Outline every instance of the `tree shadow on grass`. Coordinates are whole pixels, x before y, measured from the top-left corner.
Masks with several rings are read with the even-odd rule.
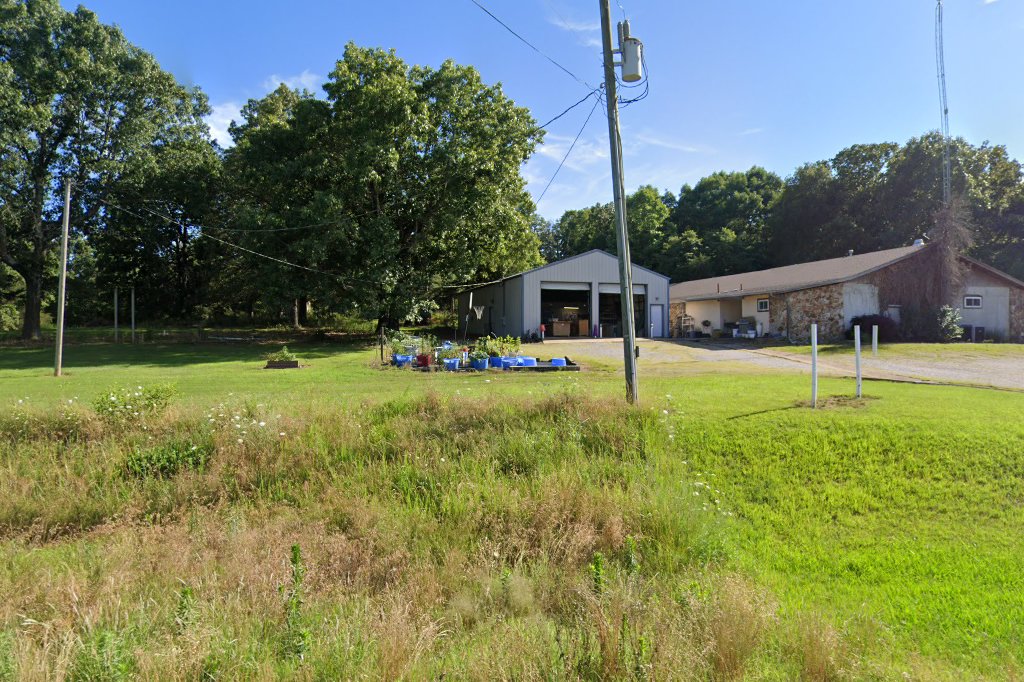
[[[204,343],[200,344],[165,344],[125,345],[104,344],[67,346],[64,350],[63,364],[67,369],[109,366],[147,366],[176,367],[233,362],[246,362],[259,363],[267,353],[280,349],[281,344],[221,343]],[[53,347],[19,348],[0,348],[0,370],[25,370],[52,367],[54,360]],[[335,356],[364,352],[369,346],[364,342],[322,344],[312,343],[290,344],[289,348],[304,362]]]

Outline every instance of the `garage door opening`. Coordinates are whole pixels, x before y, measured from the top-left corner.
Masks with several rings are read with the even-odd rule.
[[[556,289],[544,287],[541,291],[541,321],[546,327],[546,335],[550,337],[589,337],[591,333],[590,295],[589,286],[585,289]]]
[[[621,298],[619,293],[599,293],[599,314],[601,337],[621,337],[623,334],[621,310]],[[633,299],[634,313],[635,335],[641,337],[649,336],[646,321],[646,295],[634,293]]]

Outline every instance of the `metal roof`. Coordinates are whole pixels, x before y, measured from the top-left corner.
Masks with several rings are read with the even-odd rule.
[[[721,298],[732,298],[751,295],[782,293],[844,282],[858,278],[910,257],[925,247],[920,244],[868,253],[786,266],[764,270],[679,283],[670,287],[670,300],[711,300]]]
[[[522,276],[528,274],[533,273],[594,254],[601,254],[618,262],[618,257],[611,254],[601,249],[591,249],[591,250],[549,263],[518,273],[506,276],[501,279],[469,286],[458,294],[467,293],[490,285],[508,281]],[[665,280],[669,282],[670,277],[659,273],[632,262],[632,268],[636,270],[640,270]]]

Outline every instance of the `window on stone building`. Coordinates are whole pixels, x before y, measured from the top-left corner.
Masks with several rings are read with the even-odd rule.
[[[757,312],[769,312],[769,299],[767,298],[757,299]]]
[[[983,300],[981,296],[968,295],[964,297],[964,301],[963,306],[965,308],[978,309],[982,308],[982,302]]]

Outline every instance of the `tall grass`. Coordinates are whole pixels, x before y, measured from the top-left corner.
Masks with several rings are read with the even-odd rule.
[[[805,673],[812,680],[841,664],[812,657],[813,645],[787,648],[779,643],[818,636],[781,618],[768,595],[731,570],[733,519],[713,497],[713,489],[693,480],[672,444],[673,424],[662,411],[626,408],[569,391],[534,401],[427,396],[366,404],[354,410],[325,407],[299,414],[279,413],[262,404],[232,403],[148,411],[145,420],[104,419],[77,404],[57,413],[20,409],[0,418],[0,679],[228,679],[313,678],[606,679],[737,679],[750,670]]]

